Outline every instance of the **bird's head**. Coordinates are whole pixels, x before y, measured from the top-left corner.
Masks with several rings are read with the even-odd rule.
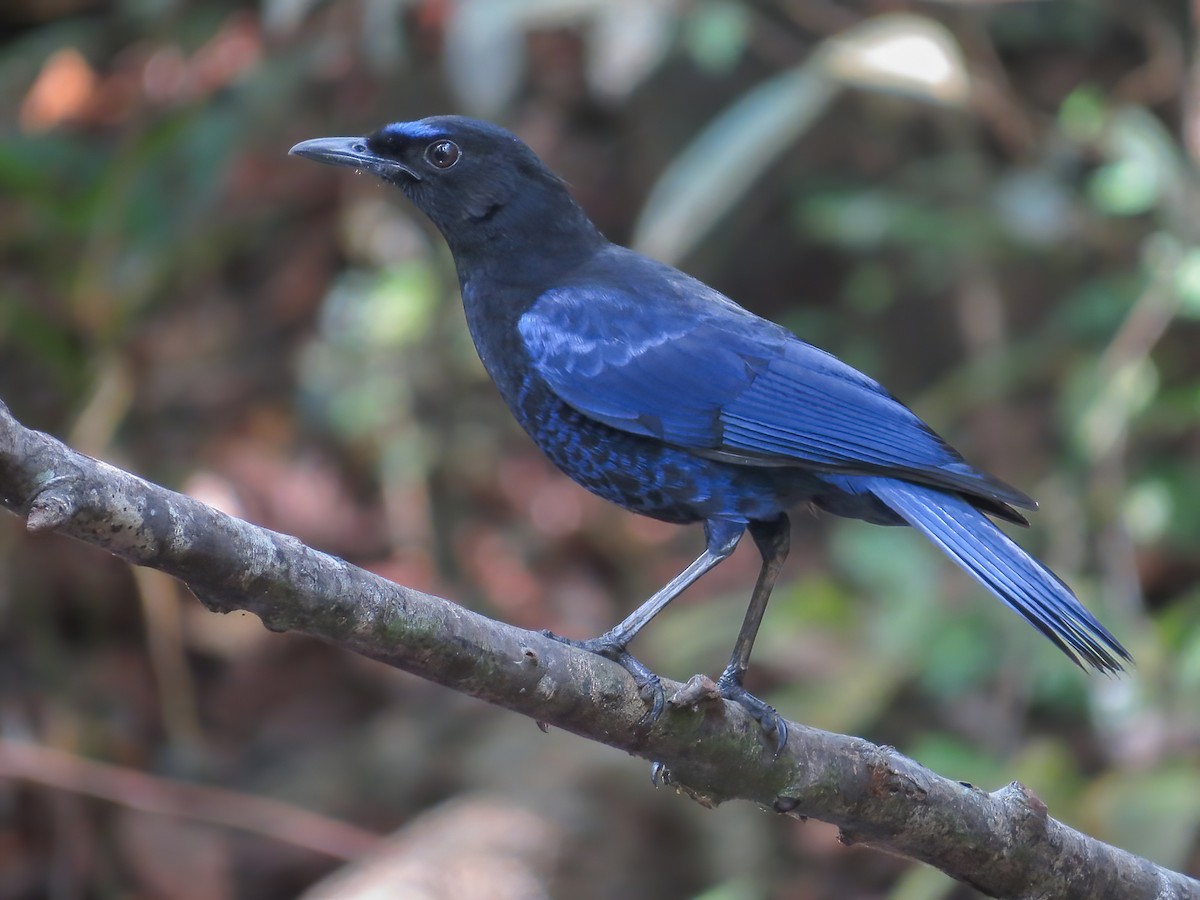
[[[509,233],[560,228],[581,220],[585,229],[595,232],[561,182],[517,136],[491,123],[459,116],[437,116],[410,122],[391,123],[364,137],[336,137],[307,140],[292,147],[289,154],[368,172],[401,189],[437,226],[454,249],[491,236],[500,230]]]

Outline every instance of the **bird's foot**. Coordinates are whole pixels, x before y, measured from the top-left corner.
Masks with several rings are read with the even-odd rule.
[[[647,666],[637,659],[623,646],[608,640],[603,637],[582,641],[564,637],[545,630],[545,636],[564,644],[594,653],[617,663],[631,675],[642,699],[646,702],[648,708],[640,723],[644,728],[653,725],[661,715],[665,706],[665,698],[660,679]]]
[[[776,758],[787,742],[788,729],[786,720],[771,706],[747,691],[741,684],[741,679],[734,674],[726,671],[715,684],[721,697],[739,704],[757,721],[768,743],[773,747]]]

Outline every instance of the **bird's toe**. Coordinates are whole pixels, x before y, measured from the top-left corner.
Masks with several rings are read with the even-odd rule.
[[[788,731],[787,722],[773,707],[749,692],[734,678],[723,676],[717,683],[717,688],[721,696],[742,706],[758,723],[776,758],[787,743]]]
[[[607,640],[603,637],[581,641],[563,637],[545,630],[543,634],[561,643],[591,652],[617,663],[631,675],[641,697],[649,707],[639,723],[639,727],[648,728],[656,722],[665,708],[665,696],[659,677],[643,663],[627,651],[624,646]]]
[[[659,719],[665,707],[665,697],[660,678],[644,664],[625,650],[614,651],[609,649],[600,653],[616,662],[632,676],[642,699],[647,705],[647,709],[638,724],[639,728],[648,729]]]
[[[648,708],[639,725],[647,728],[653,725],[661,715],[665,707],[665,695],[659,677],[650,672],[644,679],[634,672],[635,683],[638,687],[640,696],[646,703]]]

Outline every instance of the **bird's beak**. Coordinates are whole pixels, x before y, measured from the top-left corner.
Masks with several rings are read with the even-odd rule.
[[[418,174],[399,161],[373,153],[369,150],[366,139],[361,137],[329,137],[308,140],[298,143],[289,150],[289,155],[299,156],[327,164],[354,168],[369,172],[384,180],[394,181],[401,176],[420,181]]]

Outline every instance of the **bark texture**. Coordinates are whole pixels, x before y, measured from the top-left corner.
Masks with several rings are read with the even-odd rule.
[[[838,825],[845,844],[859,843],[928,863],[996,898],[1098,900],[1200,900],[1200,883],[1072,829],[1049,816],[1045,803],[1016,781],[991,793],[944,778],[887,747],[791,722],[787,744],[776,757],[765,745],[755,722],[738,706],[716,698],[707,679],[697,678],[685,685],[663,681],[670,701],[661,718],[648,728],[641,722],[646,707],[627,673],[614,663],[532,632],[491,620],[448,601],[390,582],[279,533],[260,528],[74,451],[46,434],[23,427],[0,402],[0,501],[34,532],[55,531],[104,548],[131,563],[158,569],[183,581],[210,611],[252,611],[273,631],[293,630],[318,637],[459,691],[655,762],[655,774],[709,807],[731,799],[749,800],[790,816],[815,818]]]

